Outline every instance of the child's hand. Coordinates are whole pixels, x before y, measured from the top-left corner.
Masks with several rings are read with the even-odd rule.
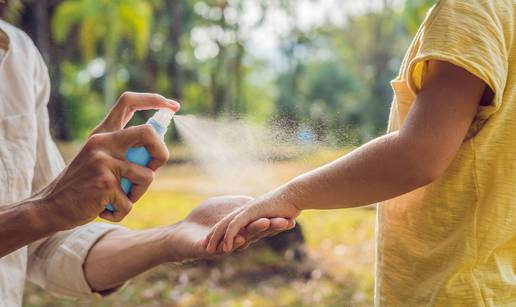
[[[273,201],[269,198],[252,200],[248,205],[234,212],[216,224],[204,240],[203,245],[209,253],[214,253],[218,250],[219,244],[223,244],[222,248],[224,252],[228,253],[232,251],[234,247],[234,242],[235,238],[248,224],[261,218],[273,218],[278,217],[287,219],[289,223],[289,230],[295,226],[294,219],[299,215],[300,210],[292,204]]]

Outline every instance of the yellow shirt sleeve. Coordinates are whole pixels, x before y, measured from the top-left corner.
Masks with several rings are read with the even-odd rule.
[[[510,40],[509,34],[513,29],[504,29],[504,25],[511,24],[502,20],[508,14],[502,11],[504,5],[495,5],[493,1],[469,0],[441,0],[432,11],[429,17],[427,26],[422,29],[419,35],[417,53],[409,65],[406,78],[412,91],[416,94],[422,88],[427,60],[437,60],[446,61],[465,69],[483,80],[493,91],[495,95],[491,105],[479,108],[478,119],[486,119],[497,111],[501,104],[508,73],[508,63]]]

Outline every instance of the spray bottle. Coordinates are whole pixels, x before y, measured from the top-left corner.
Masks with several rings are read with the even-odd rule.
[[[172,119],[175,113],[167,109],[161,109],[154,114],[146,123],[154,128],[158,135],[163,138]],[[143,147],[133,147],[129,148],[126,154],[126,160],[141,166],[147,166],[152,158],[148,151]],[[132,183],[126,178],[122,178],[120,184],[123,191],[127,196],[132,188]],[[115,210],[111,203],[106,206],[106,210],[110,212],[114,212]]]

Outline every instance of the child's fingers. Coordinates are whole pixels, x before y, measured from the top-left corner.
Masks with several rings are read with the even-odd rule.
[[[289,221],[287,219],[283,218],[273,218],[269,221],[271,221],[271,225],[270,229],[276,231],[282,231],[287,230],[289,225]]]
[[[223,240],[224,244],[223,248],[225,252],[229,252],[233,249],[233,245],[234,239],[240,230],[242,228],[249,224],[252,220],[248,211],[243,211],[236,216],[228,225]]]
[[[213,237],[214,234],[216,229],[220,222],[213,226],[213,227],[210,232],[206,238],[206,246],[205,248],[208,253],[213,253],[212,241]]]
[[[219,222],[215,227],[212,234],[211,234],[207,249],[208,252],[214,254],[219,244],[220,239],[222,236],[223,232],[226,228]]]
[[[287,230],[289,230],[293,229],[296,225],[296,220],[294,219],[288,219],[288,223]]]
[[[235,248],[239,248],[243,246],[246,242],[246,241],[245,237],[241,235],[237,235],[235,238],[235,243],[234,241]]]
[[[246,233],[253,234],[258,233],[269,230],[269,229],[271,225],[270,219],[266,218],[261,218],[259,219],[254,221],[249,224],[245,229]]]
[[[207,250],[208,244],[210,241],[213,233],[213,229],[212,228],[208,234],[204,239],[202,243],[203,248]]]
[[[214,226],[213,232],[209,241],[207,248],[208,253],[215,253],[220,242],[223,237],[223,236],[226,231],[227,227],[235,215],[237,213],[233,213],[233,214],[227,216]]]

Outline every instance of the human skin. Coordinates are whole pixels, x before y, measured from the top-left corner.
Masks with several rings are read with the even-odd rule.
[[[147,189],[154,177],[154,171],[166,162],[169,154],[165,145],[150,125],[142,125],[123,129],[136,110],[167,108],[175,112],[180,108],[178,103],[156,94],[127,92],[123,94],[105,119],[94,131],[78,154],[56,179],[40,191],[28,199],[17,203],[0,206],[0,225],[2,232],[0,243],[0,257],[39,239],[46,237],[55,232],[74,228],[92,221],[99,216],[107,220],[115,222],[121,221],[132,209],[132,204],[138,200]],[[147,168],[125,161],[125,154],[129,148],[135,146],[145,146],[153,158]],[[118,184],[122,177],[128,178],[134,184],[131,193],[126,196]],[[112,203],[116,210],[113,214],[105,210],[105,205]]]
[[[160,264],[170,262],[182,262],[210,258],[215,255],[207,253],[202,244],[204,238],[214,225],[236,209],[241,208],[253,199],[243,196],[231,196],[211,198],[201,204],[190,213],[185,219],[174,225],[139,231],[129,230],[120,230],[109,233],[100,240],[91,250],[85,262],[84,267],[86,278],[92,289],[99,292],[113,288],[136,275]],[[235,242],[236,248],[244,248],[256,240],[267,236],[271,236],[294,227],[295,221],[281,218],[273,218],[271,219],[259,219],[253,222],[236,236]]]
[[[213,253],[222,245],[225,252],[233,251],[235,235],[250,222],[259,218],[276,216],[293,219],[306,209],[330,209],[358,207],[384,201],[409,192],[432,182],[443,174],[457,153],[477,112],[479,104],[491,104],[492,92],[483,81],[465,70],[447,62],[437,61],[429,61],[422,89],[418,94],[404,124],[400,130],[378,138],[364,145],[335,161],[295,178],[286,184],[252,201],[243,208],[233,213],[217,224],[203,242],[208,252]]]
[[[153,180],[155,171],[168,160],[168,152],[163,142],[149,125],[144,125],[123,129],[136,111],[151,109],[167,108],[175,112],[179,110],[179,104],[156,94],[127,92],[123,94],[103,122],[95,128],[84,146],[66,169],[52,182],[33,197],[15,204],[0,206],[0,227],[2,231],[0,243],[0,258],[17,249],[59,231],[71,229],[89,222],[98,216],[114,222],[120,221],[132,210],[132,204],[142,196]],[[202,240],[214,225],[235,210],[242,207],[252,199],[244,196],[209,199],[195,209],[182,221],[170,226],[138,231],[121,229],[106,234],[93,245],[84,263],[84,270],[87,281],[94,291],[101,292],[121,284],[133,276],[164,262],[180,262],[211,257],[202,246]],[[281,218],[265,218],[256,220],[236,237],[237,248],[244,248],[256,240],[294,227],[295,221]],[[145,146],[153,158],[147,168],[125,161],[127,149],[135,146]],[[131,193],[127,196],[121,191],[119,183],[121,177],[127,178],[134,184]],[[104,209],[107,203],[112,203],[116,210],[113,214]]]

